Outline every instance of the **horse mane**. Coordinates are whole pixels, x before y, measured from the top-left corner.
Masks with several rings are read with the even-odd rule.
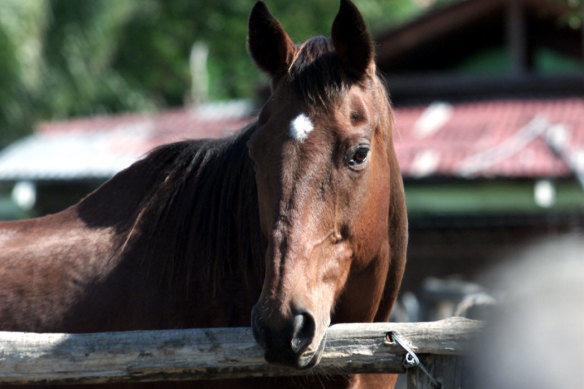
[[[256,127],[252,124],[234,137],[216,140],[193,140],[164,145],[155,149],[144,158],[116,176],[80,204],[79,213],[88,224],[114,226],[120,233],[117,252],[140,263],[147,275],[156,277],[161,283],[189,294],[197,287],[212,297],[218,294],[226,281],[238,278],[245,285],[261,285],[263,277],[263,255],[265,244],[259,229],[257,195],[253,167],[249,159],[246,144]],[[117,197],[116,203],[109,202],[113,196]],[[126,198],[120,200],[120,189]]]
[[[358,81],[349,75],[344,69],[340,59],[336,53],[334,46],[330,38],[322,36],[317,36],[308,40],[300,46],[292,64],[289,69],[288,78],[298,96],[311,104],[320,108],[326,108],[333,101],[344,94],[352,84]]]

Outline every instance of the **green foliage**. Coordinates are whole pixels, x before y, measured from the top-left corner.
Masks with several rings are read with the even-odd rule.
[[[194,2],[185,0],[163,1],[148,0],[137,18],[129,22],[119,44],[125,49],[119,52],[116,64],[126,79],[134,81],[141,80],[147,83],[151,92],[162,97],[166,103],[181,104],[189,82],[189,70],[186,61],[190,48],[195,41],[205,41],[210,48],[208,69],[211,81],[211,100],[247,96],[253,93],[259,79],[259,74],[248,57],[246,48],[247,18],[253,2],[238,0],[219,0],[211,2]],[[312,1],[267,1],[270,9],[282,23],[294,40],[300,41],[317,34],[328,34],[338,5],[335,1],[327,0]],[[404,18],[416,10],[409,0],[385,2],[370,0],[357,1],[360,8],[370,23],[378,28]]]
[[[252,96],[262,77],[249,60],[246,47],[247,19],[254,0],[238,0],[195,1],[191,0],[3,0],[0,16],[0,146],[30,131],[37,121],[123,111],[142,111],[184,104],[191,82],[188,59],[192,44],[203,41],[209,48],[208,66],[211,100]],[[339,2],[331,0],[267,0],[268,5],[296,41],[301,41],[313,35],[328,33]],[[355,0],[373,30],[383,28],[411,16],[418,9],[411,0],[396,0],[385,2],[377,0]]]
[[[31,113],[37,102],[37,95],[36,91],[40,90],[42,57],[41,52],[41,41],[46,23],[46,2],[41,0],[5,0],[2,4],[2,12],[0,12],[0,130],[1,138],[12,139],[28,128],[32,123]],[[0,147],[2,143],[0,139]]]
[[[247,17],[255,0],[3,0],[0,15],[0,146],[30,131],[37,121],[124,111],[143,111],[183,105],[187,100],[191,82],[188,59],[191,48],[196,41],[208,45],[209,98],[213,100],[252,96],[263,77],[255,68],[248,56],[246,47]],[[313,35],[329,35],[330,26],[338,7],[338,0],[266,0],[269,7],[295,41],[300,42]],[[373,32],[389,27],[415,15],[429,5],[442,5],[453,0],[355,0]],[[553,0],[573,4],[581,5],[581,0]]]
[[[52,0],[50,4],[50,27],[47,31],[43,52],[46,63],[44,85],[49,93],[43,93],[41,97],[45,115],[49,117],[61,117],[102,113],[121,110],[137,110],[150,108],[154,105],[144,95],[139,85],[130,85],[117,68],[112,65],[120,48],[118,40],[124,26],[138,10],[140,4],[135,1],[121,0],[97,0],[78,2],[72,2],[68,0]]]
[[[560,17],[560,22],[568,26],[573,29],[577,29],[581,28],[583,21],[582,19],[584,14],[584,4],[583,0],[552,0],[556,3],[566,8],[568,10]]]

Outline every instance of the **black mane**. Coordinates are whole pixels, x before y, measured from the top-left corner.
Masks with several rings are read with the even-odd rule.
[[[336,53],[331,39],[323,36],[319,36],[310,39],[300,46],[299,51],[293,63],[290,68],[288,77],[295,91],[301,99],[321,108],[325,108],[333,101],[344,94],[354,80],[345,72],[341,63],[340,59]]]
[[[216,140],[193,140],[164,145],[150,152],[147,156],[116,176],[81,203],[79,209],[80,216],[90,225],[97,219],[101,226],[114,226],[122,232],[117,251],[127,258],[140,261],[147,276],[159,280],[160,286],[182,291],[184,298],[209,304],[207,300],[233,294],[233,290],[260,290],[263,278],[263,259],[265,242],[259,230],[257,194],[253,167],[249,158],[246,144],[255,129],[254,124],[232,137]],[[121,195],[128,197],[124,205],[118,205],[111,200]],[[119,184],[125,184],[132,191],[120,193]],[[96,207],[97,203],[109,206]]]

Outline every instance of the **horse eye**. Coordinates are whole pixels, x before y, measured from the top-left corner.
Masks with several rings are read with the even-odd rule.
[[[352,167],[359,167],[359,165],[363,165],[367,160],[368,155],[369,151],[369,147],[363,146],[359,146],[358,148],[354,150],[352,154],[348,160],[348,164]]]

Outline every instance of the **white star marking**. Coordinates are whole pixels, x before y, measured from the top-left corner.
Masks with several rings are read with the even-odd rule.
[[[309,118],[303,113],[300,113],[296,118],[291,121],[290,130],[291,136],[296,140],[300,142],[304,141],[307,137],[309,133],[314,129],[313,125]]]

